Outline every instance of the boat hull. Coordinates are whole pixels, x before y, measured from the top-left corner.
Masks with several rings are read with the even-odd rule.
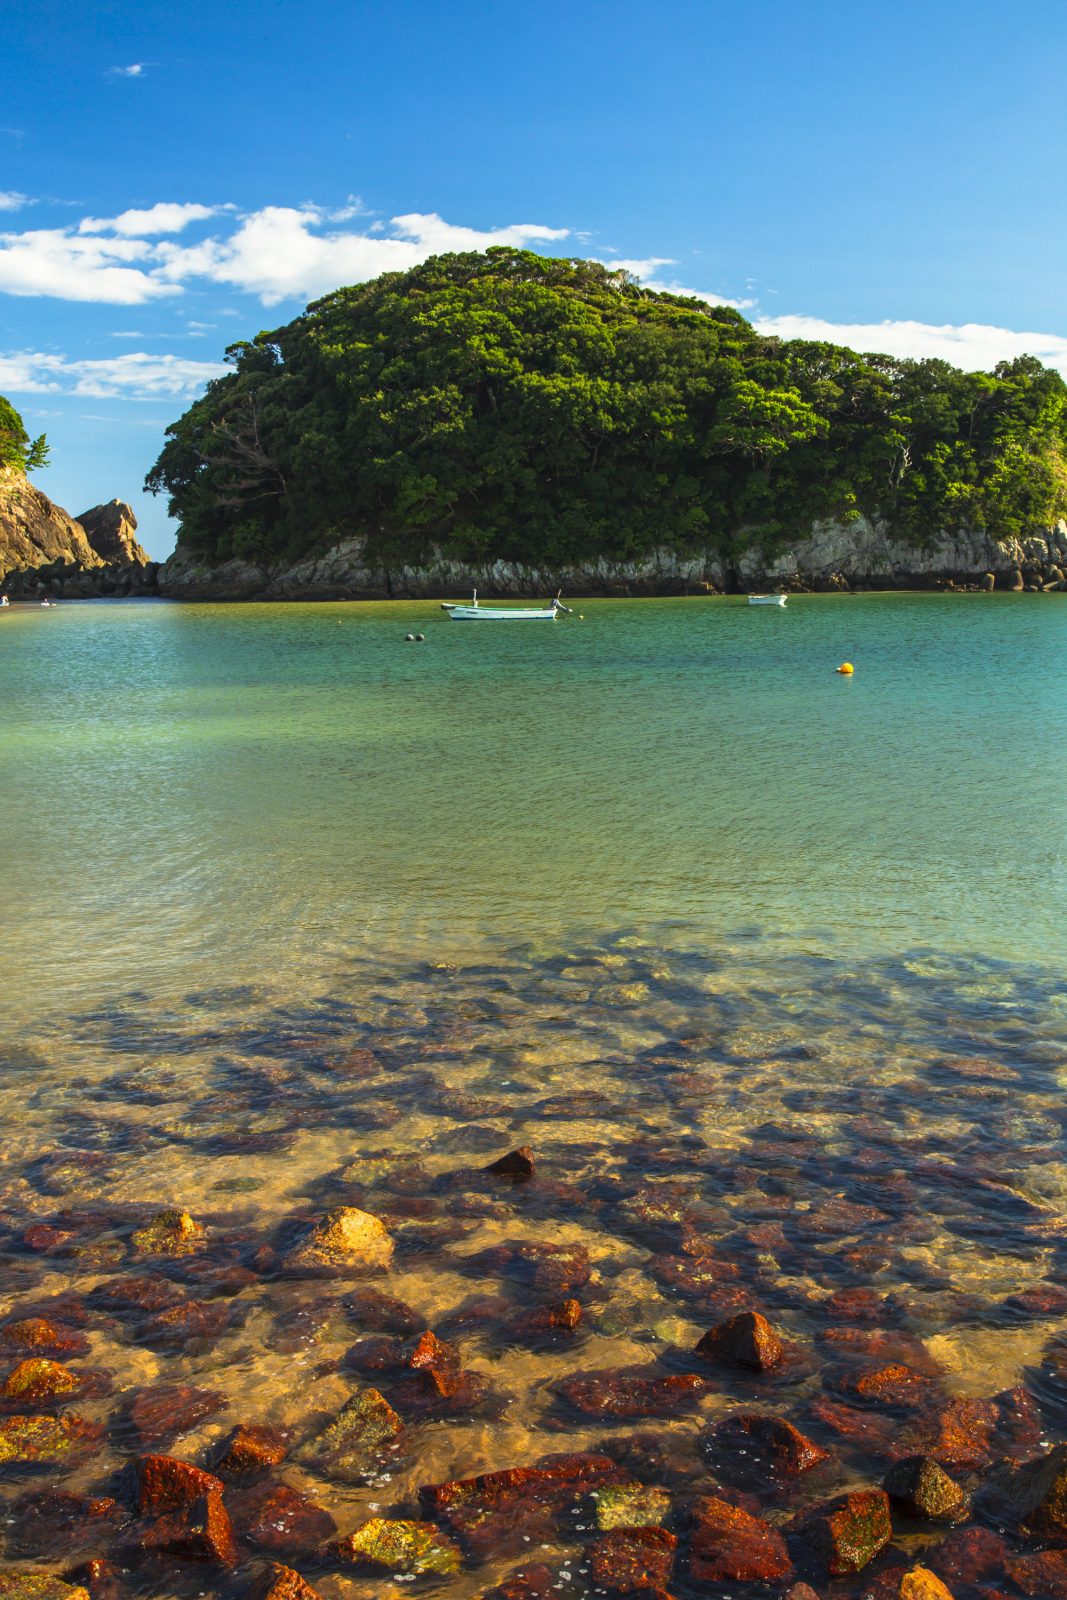
[[[443,608],[452,620],[465,621],[480,621],[555,620],[556,610],[552,608],[498,608],[478,606],[445,605]]]

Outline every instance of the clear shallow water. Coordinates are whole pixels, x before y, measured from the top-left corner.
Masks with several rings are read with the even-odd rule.
[[[794,600],[783,614],[721,601],[585,602],[583,623],[462,629],[426,606],[194,607],[75,605],[2,617],[5,1035],[0,1103],[7,1138],[0,1178],[0,1330],[38,1310],[79,1330],[93,1384],[75,1409],[102,1430],[87,1457],[0,1470],[0,1499],[49,1486],[114,1494],[124,1462],[150,1446],[204,1462],[237,1420],[289,1428],[295,1448],[369,1381],[362,1343],[384,1324],[360,1292],[374,1286],[405,1303],[392,1322],[447,1338],[481,1399],[435,1409],[377,1368],[407,1427],[402,1450],[355,1482],[290,1459],[282,1479],[326,1508],[344,1534],[373,1514],[418,1515],[417,1486],[577,1449],[607,1448],[668,1494],[681,1543],[672,1592],[700,1595],[683,1532],[694,1494],[742,1491],[775,1523],[839,1488],[876,1482],[899,1448],[933,1450],[962,1478],[996,1454],[1028,1455],[1067,1424],[1067,1362],[1057,1342],[1067,1304],[1065,1086],[1062,672],[1067,610],[1056,598],[875,596]],[[795,1485],[752,1484],[709,1452],[709,1431],[740,1404],[786,1415],[831,1452],[826,1467]],[[387,1278],[309,1277],[284,1263],[292,1232],[339,1202],[382,1216],[398,1246]],[[765,1311],[800,1353],[779,1380],[706,1369],[689,1352],[706,1327],[748,1305]],[[647,1412],[563,1387],[575,1375],[636,1369],[653,1380],[698,1370],[710,1380],[694,1401]],[[589,1596],[590,1503],[565,1507],[537,1547],[566,1598]],[[77,1543],[73,1511],[44,1528],[14,1506],[11,1556],[59,1570]],[[313,1576],[326,1600],[381,1594],[383,1582],[323,1558],[321,1534],[309,1548],[269,1547]],[[159,1256],[137,1244],[135,1230],[163,1205],[188,1207],[207,1230],[190,1257]],[[857,1404],[850,1371],[888,1357],[927,1377],[902,1404]],[[89,1538],[118,1554],[134,1593],[215,1592],[215,1577],[161,1575],[116,1533]],[[525,1553],[501,1540],[440,1587],[460,1600],[481,1595]],[[536,1181],[502,1190],[479,1169],[520,1143],[536,1149]],[[523,1321],[570,1293],[582,1303],[578,1330],[539,1340]],[[107,1286],[162,1279],[170,1322]],[[904,1526],[882,1564],[911,1557],[928,1536]],[[267,1549],[234,1498],[244,1561]],[[206,1391],[185,1417],[172,1391]],[[625,1442],[655,1429],[661,1454]]]
[[[0,634],[0,797],[6,837],[5,945],[16,954],[6,999],[16,1019],[98,987],[109,993],[135,981],[160,994],[211,981],[316,969],[326,952],[392,948],[442,954],[490,941],[678,919],[717,940],[742,926],[862,954],[920,943],[1034,960],[1067,955],[1067,850],[1062,822],[1067,609],[1055,597],[887,595],[795,598],[784,614],[720,600],[584,602],[584,621],[525,627],[453,625],[430,605],[247,606],[79,605],[6,614]],[[857,665],[851,682],[832,671],[842,658]],[[426,645],[403,644],[410,628],[427,631]]]

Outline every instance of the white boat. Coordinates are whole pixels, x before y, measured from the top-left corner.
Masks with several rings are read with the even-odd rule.
[[[548,607],[500,607],[479,605],[476,589],[471,604],[442,603],[442,608],[452,620],[554,620],[558,613],[570,614],[570,609],[562,605],[557,595]]]
[[[787,604],[787,594],[748,594],[748,605],[763,605],[783,607]]]

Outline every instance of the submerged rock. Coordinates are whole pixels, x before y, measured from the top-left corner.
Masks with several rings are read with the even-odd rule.
[[[219,1479],[197,1467],[180,1459],[158,1454],[142,1456],[135,1464],[138,1510],[142,1515],[157,1516],[167,1511],[190,1506],[200,1499],[212,1493],[222,1493],[224,1486]]]
[[[592,1492],[593,1514],[597,1528],[603,1533],[618,1528],[660,1526],[669,1514],[671,1505],[670,1495],[663,1489],[653,1485],[633,1483],[610,1486]]]
[[[907,1516],[928,1521],[956,1521],[966,1514],[968,1501],[964,1491],[931,1456],[911,1456],[895,1462],[883,1479],[883,1486],[894,1505]]]
[[[0,1398],[13,1401],[36,1401],[73,1395],[84,1387],[84,1382],[66,1367],[47,1358],[38,1357],[25,1359],[9,1373],[0,1387]]]
[[[270,1562],[256,1574],[248,1593],[248,1600],[323,1600],[318,1592],[296,1570],[277,1562]]]
[[[695,1348],[695,1354],[705,1361],[759,1371],[769,1370],[781,1361],[784,1351],[781,1340],[765,1317],[757,1312],[743,1312],[728,1319],[705,1333]]]
[[[172,1561],[213,1563],[229,1568],[237,1563],[237,1551],[228,1514],[218,1491],[212,1491],[187,1506],[165,1513],[143,1528],[137,1541],[137,1548],[140,1553],[158,1558],[168,1563]]]
[[[719,1498],[708,1496],[696,1501],[691,1511],[690,1572],[698,1583],[756,1583],[782,1582],[792,1575],[793,1567],[784,1536],[767,1522]]]
[[[367,1388],[349,1399],[333,1421],[314,1438],[303,1444],[294,1456],[297,1461],[313,1466],[338,1481],[359,1482],[380,1467],[403,1430],[401,1419],[378,1390]]]
[[[99,1447],[103,1434],[102,1425],[75,1416],[29,1415],[19,1414],[0,1420],[0,1464],[24,1465],[54,1462],[87,1454]]]
[[[286,1255],[285,1262],[288,1267],[336,1267],[355,1266],[379,1269],[388,1267],[394,1252],[393,1242],[379,1218],[353,1207],[338,1206],[329,1212],[311,1227],[308,1233]]]
[[[130,1407],[130,1420],[141,1444],[150,1446],[168,1442],[193,1429],[198,1423],[228,1407],[229,1401],[224,1394],[190,1385],[165,1385],[145,1388],[137,1394]]]
[[[856,1490],[818,1507],[804,1518],[799,1527],[829,1577],[842,1576],[862,1570],[889,1542],[892,1532],[888,1495],[881,1489]]]
[[[524,1146],[509,1153],[488,1165],[485,1170],[489,1175],[509,1180],[515,1184],[530,1180],[534,1176],[535,1170],[534,1154],[530,1147]]]
[[[1025,1595],[1035,1597],[1039,1600],[1067,1600],[1067,1550],[1057,1549],[1023,1555],[1007,1561],[1007,1574],[1016,1587]]]
[[[457,1545],[430,1522],[374,1518],[355,1531],[330,1546],[330,1553],[344,1562],[416,1576],[431,1574],[446,1575],[458,1571],[461,1563],[461,1553]]]
[[[188,1212],[177,1209],[167,1209],[156,1214],[146,1226],[133,1234],[131,1242],[135,1250],[143,1254],[178,1256],[190,1254],[200,1248],[205,1238],[205,1230]]]
[[[89,1340],[83,1333],[44,1317],[36,1316],[8,1322],[0,1330],[0,1351],[52,1356],[85,1354],[89,1349]]]
[[[556,1538],[561,1514],[577,1505],[592,1490],[628,1480],[630,1475],[604,1454],[578,1453],[544,1457],[536,1466],[503,1470],[419,1488],[421,1503],[478,1555],[503,1554],[522,1549],[525,1543]]]
[[[1067,1538],[1067,1444],[1059,1444],[1046,1455],[1021,1464],[1002,1463],[989,1476],[989,1485],[1005,1494],[1015,1516],[1034,1531],[1043,1535],[1060,1539]]]
[[[288,1449],[287,1436],[277,1429],[263,1425],[242,1425],[238,1426],[220,1448],[213,1463],[214,1471],[228,1481],[242,1481],[262,1475],[281,1463],[286,1457]]]
[[[734,1413],[709,1429],[701,1441],[714,1471],[730,1480],[760,1485],[768,1480],[792,1480],[828,1460],[829,1453],[785,1419],[768,1413]]]
[[[661,1590],[670,1578],[677,1542],[676,1536],[664,1528],[655,1526],[615,1528],[594,1541],[589,1551],[590,1575],[597,1590],[611,1594],[644,1594]]]
[[[661,1374],[649,1369],[626,1370],[625,1369],[580,1372],[561,1380],[555,1385],[557,1394],[578,1412],[596,1418],[639,1418],[675,1415],[696,1405],[710,1387],[707,1380],[694,1374]]]
[[[227,1490],[226,1499],[234,1525],[242,1540],[256,1548],[272,1553],[297,1555],[315,1553],[337,1530],[331,1514],[300,1491],[287,1484],[267,1481],[239,1490]]]
[[[96,1498],[84,1494],[53,1488],[25,1492],[11,1505],[7,1522],[8,1531],[4,1546],[8,1555],[52,1560],[110,1542],[116,1532],[128,1522],[129,1516],[114,1499],[107,1497]]]
[[[0,1600],[91,1600],[87,1588],[69,1583],[52,1574],[28,1572],[12,1568],[0,1568]]]

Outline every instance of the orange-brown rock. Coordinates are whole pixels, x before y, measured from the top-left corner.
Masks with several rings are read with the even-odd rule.
[[[954,1600],[951,1592],[936,1574],[921,1565],[917,1565],[904,1574],[900,1582],[899,1591],[900,1600]]]
[[[1067,1550],[1053,1549],[1014,1557],[1007,1562],[1007,1574],[1023,1594],[1043,1600],[1064,1600],[1067,1595]]]
[[[868,1489],[846,1494],[817,1508],[804,1519],[799,1527],[828,1576],[835,1577],[860,1571],[886,1546],[892,1533],[888,1495],[881,1489]]]
[[[695,1354],[705,1361],[759,1371],[769,1370],[780,1362],[784,1351],[781,1341],[765,1317],[757,1312],[747,1311],[731,1317],[705,1333],[695,1348]]]
[[[140,1457],[135,1466],[138,1490],[138,1510],[143,1515],[157,1516],[165,1512],[186,1507],[213,1493],[221,1494],[224,1486],[218,1478],[187,1462],[161,1454],[153,1454]]]
[[[139,1549],[146,1554],[181,1562],[212,1562],[229,1568],[237,1562],[237,1552],[229,1518],[218,1491],[212,1491],[180,1509],[169,1511],[143,1527],[138,1542]]]
[[[636,1595],[666,1585],[670,1576],[677,1544],[676,1536],[664,1528],[649,1526],[612,1530],[595,1541],[589,1550],[590,1574],[594,1587],[613,1595]]]
[[[827,1452],[788,1421],[775,1415],[754,1412],[733,1414],[713,1426],[703,1438],[704,1448],[717,1472],[758,1485],[766,1481],[794,1479],[829,1459]]]
[[[277,1562],[268,1562],[255,1576],[248,1592],[247,1600],[322,1600],[319,1594],[296,1570]]]
[[[45,1357],[29,1357],[18,1364],[6,1377],[0,1387],[0,1398],[16,1402],[37,1401],[75,1395],[83,1386],[77,1375],[61,1364]]]
[[[710,1496],[699,1499],[693,1506],[691,1516],[690,1570],[694,1579],[701,1584],[782,1582],[792,1574],[793,1567],[783,1535],[765,1521],[723,1500]]]
[[[418,1492],[425,1509],[478,1554],[500,1554],[522,1550],[526,1543],[556,1538],[559,1517],[596,1488],[629,1479],[629,1475],[607,1456],[584,1452],[544,1457],[533,1467],[514,1468],[423,1487]]]
[[[266,1481],[238,1490],[226,1490],[226,1500],[234,1526],[242,1539],[253,1547],[272,1554],[310,1555],[320,1549],[336,1532],[335,1520],[326,1510],[300,1491],[287,1484]]]
[[[246,1480],[265,1474],[284,1460],[288,1449],[288,1439],[280,1430],[264,1425],[239,1425],[222,1445],[213,1463],[213,1470],[224,1480]]]
[[[619,1369],[582,1372],[562,1379],[554,1386],[560,1397],[576,1410],[587,1416],[632,1419],[675,1415],[696,1405],[709,1388],[708,1381],[694,1374],[661,1373],[648,1369],[627,1370]]]
[[[171,1440],[192,1429],[197,1423],[227,1407],[229,1402],[221,1393],[187,1385],[161,1385],[148,1387],[138,1393],[130,1407],[130,1418],[142,1445],[157,1445]]]
[[[42,1317],[31,1317],[6,1323],[0,1330],[0,1350],[48,1356],[83,1354],[89,1349],[89,1340],[83,1333]]]

